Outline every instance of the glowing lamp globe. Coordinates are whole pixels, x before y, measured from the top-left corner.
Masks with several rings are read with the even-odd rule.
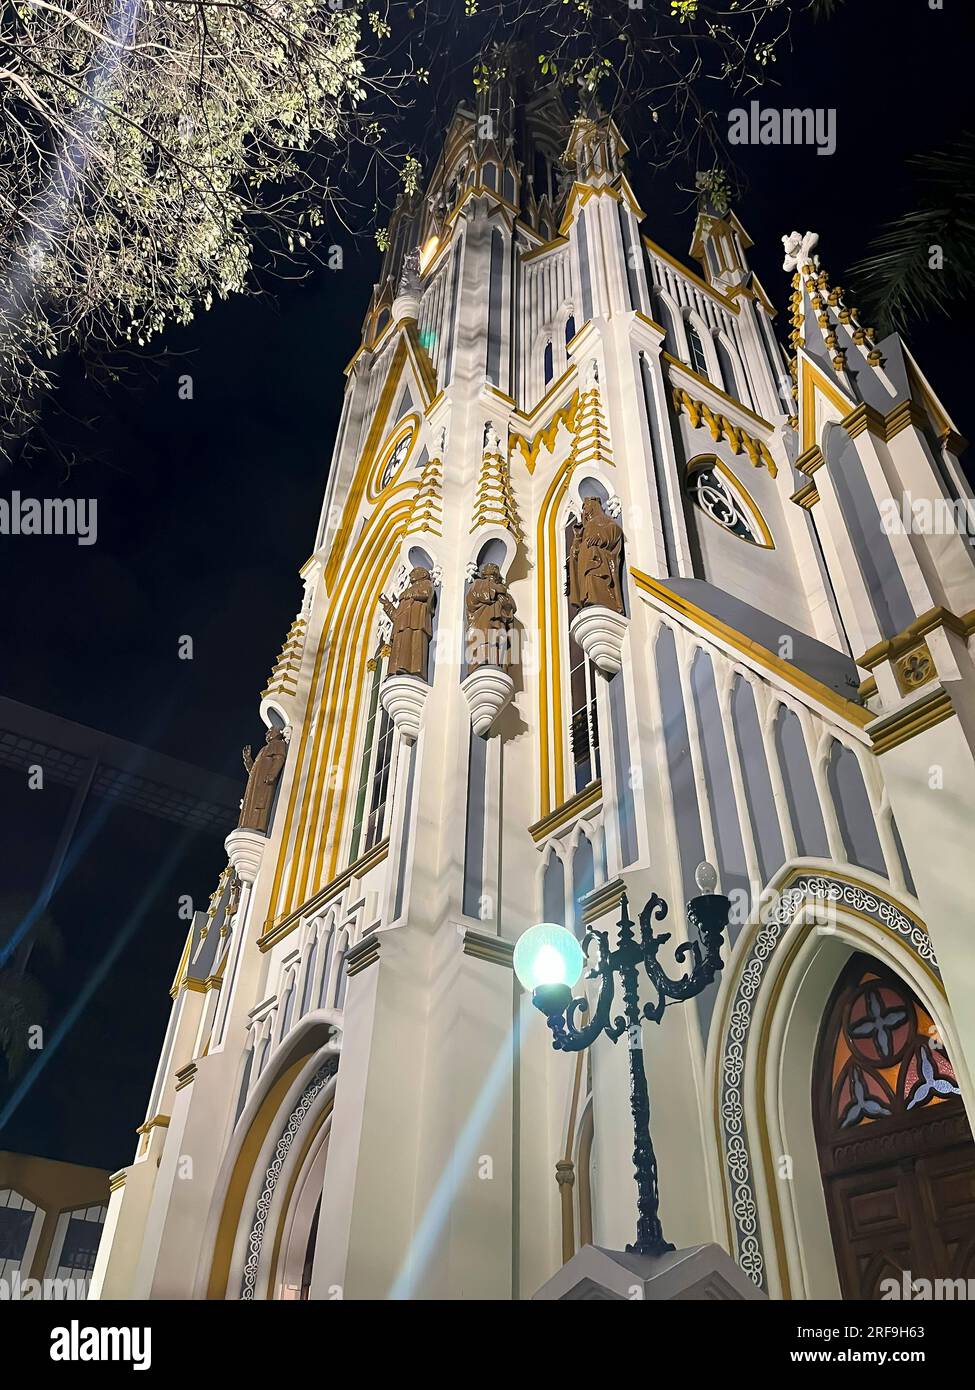
[[[569,930],[557,924],[543,923],[531,928],[520,937],[515,947],[513,958],[514,971],[524,988],[533,990],[541,987],[562,986],[571,989],[581,976],[586,961],[580,944]]]

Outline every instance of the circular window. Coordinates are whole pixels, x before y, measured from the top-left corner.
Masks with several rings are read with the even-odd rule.
[[[770,532],[751,500],[730,473],[715,459],[696,468],[689,477],[688,489],[694,502],[709,518],[740,539],[760,547],[772,548],[773,544]]]
[[[400,472],[409,457],[415,441],[417,432],[417,417],[410,417],[408,421],[397,429],[389,439],[380,455],[380,459],[375,476],[374,486],[377,493],[387,488]]]

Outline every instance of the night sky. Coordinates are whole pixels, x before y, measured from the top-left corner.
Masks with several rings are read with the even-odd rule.
[[[50,428],[79,453],[69,478],[55,455],[0,474],[0,496],[64,494],[98,498],[98,544],[79,548],[71,537],[0,538],[0,693],[242,780],[240,746],[260,741],[259,696],[300,601],[298,571],[311,549],[341,402],[344,367],[354,352],[379,259],[372,237],[334,233],[344,250],[344,267],[277,289],[275,300],[238,297],[164,339],[173,359],[106,394],[90,385],[70,362],[62,372],[61,404],[91,429],[57,418]],[[115,1169],[131,1161],[169,1011],[168,991],[186,932],[176,902],[186,892],[204,907],[225,859],[218,837],[186,834],[170,824],[94,802],[91,847],[65,878],[51,907],[65,943],[62,963],[34,961],[51,997],[49,1037],[114,947],[118,954],[44,1066],[0,1137],[0,1146]],[[774,66],[782,90],[761,92],[762,104],[837,108],[838,149],[830,158],[804,147],[738,150],[750,189],[735,209],[755,243],[751,262],[779,310],[782,339],[790,280],[781,268],[783,232],[817,230],[823,265],[838,284],[880,226],[913,206],[908,156],[947,144],[969,124],[971,29],[962,0],[945,0],[945,12],[930,11],[927,0],[852,0],[828,23],[795,22],[795,51]],[[37,892],[68,800],[63,790],[28,791],[21,775],[0,769],[1,894]],[[960,320],[916,326],[908,342],[964,434],[973,426],[967,344]],[[651,238],[684,260],[693,222],[686,192],[694,171],[673,169],[652,182],[631,170]],[[179,400],[179,376],[193,375],[193,400]],[[178,640],[192,635],[194,660],[178,660]],[[429,113],[419,112],[418,133],[430,126]]]

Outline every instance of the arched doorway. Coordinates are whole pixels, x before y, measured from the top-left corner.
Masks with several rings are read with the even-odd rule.
[[[848,1300],[880,1299],[883,1280],[895,1278],[902,1291],[904,1271],[914,1280],[975,1278],[975,1147],[952,1064],[931,1017],[911,988],[887,966],[863,952],[853,954],[833,990],[819,1035],[813,1072],[813,1113],[820,1167],[842,1294]]]

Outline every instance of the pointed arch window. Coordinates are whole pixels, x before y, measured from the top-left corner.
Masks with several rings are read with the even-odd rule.
[[[694,502],[710,519],[741,540],[763,548],[774,548],[771,532],[754,503],[737,479],[717,458],[709,457],[692,465],[687,484],[689,494]]]
[[[569,731],[575,791],[581,791],[600,777],[600,757],[595,675],[594,668],[576,640],[570,636],[569,643],[570,668],[569,679],[570,701]]]
[[[567,319],[565,325],[565,343],[567,347],[576,334],[576,324],[574,315],[570,315]]]
[[[686,320],[686,331],[690,364],[695,371],[706,378],[710,379],[709,375],[707,359],[699,331],[691,320]]]
[[[381,839],[384,826],[393,743],[393,725],[386,712],[379,706],[379,694],[385,668],[385,657],[380,654],[374,659],[356,800],[350,851],[350,863],[367,852]]]
[[[955,1073],[933,1020],[914,993],[893,972],[865,955],[854,959],[834,997],[831,1017],[826,1025],[825,1046],[833,1052],[822,1084],[830,1086],[820,1112],[820,1133],[835,1135],[937,1105],[961,1094]]]
[[[553,378],[554,372],[554,366],[553,345],[551,340],[547,340],[544,351],[544,383],[547,388]]]

